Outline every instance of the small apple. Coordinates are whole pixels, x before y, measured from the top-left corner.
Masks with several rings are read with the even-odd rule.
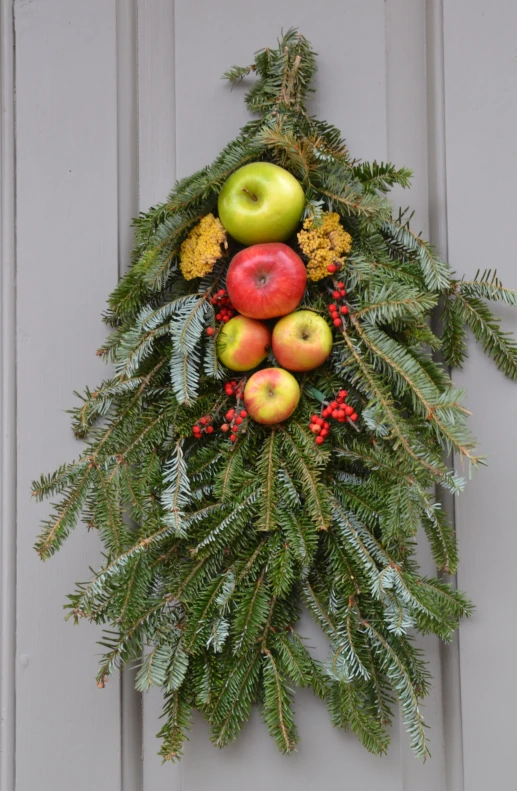
[[[273,352],[279,364],[289,370],[294,371],[309,371],[319,366],[329,357],[332,347],[332,333],[324,318],[310,310],[300,310],[285,316],[278,321],[273,329],[272,342]]]
[[[281,368],[266,368],[258,371],[252,375],[246,384],[244,391],[244,403],[250,417],[258,423],[269,425],[279,423],[289,418],[296,408],[300,398],[300,389],[297,381],[289,372]]]
[[[255,162],[241,167],[230,176],[224,184],[218,197],[218,208],[219,218],[226,231],[235,239],[245,245],[250,245],[263,242],[285,241],[293,234],[301,219],[305,204],[305,195],[299,182],[286,170],[274,164],[266,162]]]
[[[300,257],[287,245],[280,243],[265,243],[251,246],[237,253],[231,261],[226,278],[227,291],[234,308],[243,315],[258,319],[267,319],[285,315],[293,311],[299,304],[305,291],[307,276],[305,267]]]
[[[239,315],[229,320],[222,328],[217,341],[217,354],[222,363],[232,371],[247,371],[257,366],[266,358],[271,342],[271,334],[269,328],[261,322],[245,316]]]

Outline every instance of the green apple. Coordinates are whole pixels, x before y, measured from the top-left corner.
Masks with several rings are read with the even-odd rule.
[[[280,368],[267,368],[260,370],[253,374],[245,385],[244,394],[244,403],[250,417],[257,422],[266,425],[271,425],[282,422],[292,415],[298,404],[300,397],[300,389],[297,381],[289,372]]]
[[[217,354],[222,363],[232,371],[248,371],[260,364],[266,357],[271,344],[271,334],[269,329],[262,321],[240,315],[229,320],[222,328],[217,341]]]
[[[305,204],[305,195],[299,182],[286,170],[274,164],[266,162],[255,162],[244,166],[233,173],[224,184],[218,197],[218,208],[219,218],[226,231],[235,239],[246,246],[264,242],[283,242],[290,238],[296,229],[301,219]]]
[[[289,370],[294,371],[308,371],[320,366],[329,357],[332,347],[332,333],[325,319],[311,310],[299,310],[283,317],[277,322],[273,330],[272,341],[273,352],[279,364]]]

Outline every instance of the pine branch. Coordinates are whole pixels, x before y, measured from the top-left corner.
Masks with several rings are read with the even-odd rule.
[[[262,713],[265,722],[279,749],[283,753],[289,753],[293,751],[298,738],[295,726],[290,697],[290,691],[280,673],[275,659],[270,651],[266,649],[263,667],[264,683],[264,700]]]

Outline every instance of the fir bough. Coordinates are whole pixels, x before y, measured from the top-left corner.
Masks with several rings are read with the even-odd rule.
[[[255,76],[245,102],[255,116],[211,165],[178,182],[165,202],[137,218],[132,266],[110,297],[105,321],[113,330],[98,353],[111,363],[115,373],[94,391],[86,390],[72,414],[73,430],[86,444],[79,459],[34,483],[33,495],[57,499],[35,547],[44,560],[56,552],[80,518],[99,532],[104,546],[103,566],[69,597],[70,616],[106,625],[98,685],[124,663],[137,664],[137,689],[161,686],[165,697],[161,756],[170,760],[180,758],[194,707],[210,722],[212,742],[221,747],[237,738],[255,703],[280,751],[292,752],[298,740],[293,707],[295,687],[308,687],[327,704],[333,725],[352,730],[370,752],[383,753],[387,750],[394,703],[398,698],[414,752],[424,758],[428,750],[419,702],[429,689],[428,671],[413,638],[415,632],[435,634],[447,642],[471,607],[467,597],[439,579],[422,577],[415,556],[415,535],[423,527],[439,571],[454,573],[458,559],[454,533],[432,492],[437,485],[457,493],[462,483],[443,459],[450,450],[479,464],[460,392],[433,354],[440,350],[449,366],[460,366],[467,353],[466,326],[508,377],[517,377],[517,347],[488,307],[487,300],[517,304],[517,293],[504,288],[489,271],[470,281],[458,280],[429,244],[415,234],[406,218],[394,215],[386,194],[394,184],[408,186],[410,172],[385,163],[352,161],[338,129],[307,114],[306,99],[317,63],[308,40],[291,29],[276,48],[260,51],[250,67],[235,67],[224,76],[233,81]],[[228,176],[243,165],[258,160],[272,161],[292,172],[306,193],[306,213],[317,224],[324,211],[336,212],[353,241],[344,271],[349,316],[336,332],[332,355],[323,367],[298,377],[303,396],[293,418],[271,429],[250,422],[234,445],[219,431],[193,438],[192,425],[207,413],[216,421],[236,402],[223,391],[221,380],[230,376],[219,363],[206,328],[216,326],[211,298],[224,282],[229,257],[239,248],[234,242],[208,278],[186,281],[179,272],[179,248],[194,225],[217,207],[217,195]],[[308,426],[312,412],[344,386],[359,417],[357,428],[345,423],[332,429],[331,441],[317,446]],[[329,639],[328,659],[321,664],[313,658],[296,626],[304,605]],[[303,303],[325,316],[332,285],[330,277],[309,286]],[[440,304],[443,315],[441,339],[431,332],[428,317]]]

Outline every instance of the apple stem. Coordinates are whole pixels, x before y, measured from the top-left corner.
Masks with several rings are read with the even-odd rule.
[[[244,188],[241,190],[251,197],[254,202],[256,202],[258,201],[258,197],[245,188]]]

